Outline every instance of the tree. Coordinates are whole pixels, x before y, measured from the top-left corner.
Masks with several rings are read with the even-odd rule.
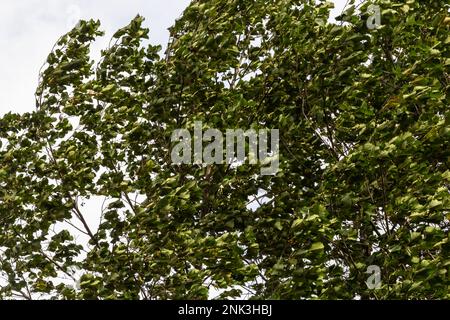
[[[1,297],[76,299],[207,299],[212,289],[221,291],[220,298],[235,297],[298,299],[309,298],[449,298],[449,217],[450,150],[449,101],[450,67],[448,2],[443,0],[372,1],[381,7],[382,26],[371,30],[366,27],[368,1],[357,7],[352,0],[337,24],[328,22],[331,3],[325,1],[301,0],[253,1],[243,0],[194,0],[170,30],[171,36],[165,55],[160,55],[161,46],[144,45],[149,31],[142,26],[143,18],[138,15],[129,25],[117,31],[97,64],[91,61],[88,45],[101,34],[99,21],[83,21],[57,42],[42,70],[36,96],[36,112],[20,114],[9,113],[0,119],[0,220],[0,252]],[[170,160],[171,134],[177,128],[192,128],[196,120],[223,131],[229,128],[278,128],[280,132],[280,171],[274,176],[260,176],[258,166],[245,164],[236,168],[228,165],[172,165]],[[367,288],[368,266],[377,265],[381,272],[378,290]],[[83,207],[83,202],[93,198],[103,203],[98,212]],[[74,236],[78,234],[87,237],[85,243]]]

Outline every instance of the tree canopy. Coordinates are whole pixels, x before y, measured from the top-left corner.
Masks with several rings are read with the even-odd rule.
[[[241,297],[265,299],[450,298],[450,241],[450,114],[449,110],[450,66],[450,6],[447,0],[382,0],[351,3],[334,24],[329,21],[331,2],[310,0],[194,0],[170,29],[170,38],[166,51],[147,42],[149,32],[140,15],[114,34],[110,46],[101,52],[101,60],[93,63],[89,45],[102,34],[99,21],[83,21],[59,39],[43,67],[36,93],[36,111],[22,114],[9,113],[0,118],[0,294],[1,298],[108,299],[208,299],[214,291],[220,298]],[[280,133],[280,169],[276,175],[262,176],[258,165],[173,165],[170,160],[172,131],[181,128],[192,129],[196,120],[224,132],[229,128],[277,128]],[[375,290],[367,287],[367,268],[373,264],[381,269],[381,286]],[[369,4],[380,6],[381,26],[371,29],[366,26]],[[101,204],[97,211],[82,204],[91,198]]]

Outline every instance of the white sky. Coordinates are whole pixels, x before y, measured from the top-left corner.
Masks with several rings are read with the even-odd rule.
[[[105,48],[112,34],[118,29],[124,26],[139,13],[146,18],[146,26],[150,28],[150,41],[154,44],[166,45],[168,38],[168,33],[167,29],[181,13],[190,1],[186,0],[54,0],[1,0],[0,5],[0,116],[7,112],[12,111],[21,113],[34,110],[34,92],[37,85],[38,72],[56,40],[74,26],[79,19],[100,19],[103,29],[107,34],[96,43],[96,48]],[[336,6],[334,12],[340,12],[347,0],[335,0]]]

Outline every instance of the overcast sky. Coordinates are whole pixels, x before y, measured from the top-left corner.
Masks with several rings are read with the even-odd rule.
[[[23,112],[34,110],[34,92],[37,84],[38,72],[56,40],[63,34],[71,29],[79,19],[100,19],[106,35],[96,43],[95,47],[104,48],[115,31],[126,24],[139,13],[146,18],[146,24],[150,29],[150,41],[154,44],[166,45],[168,37],[167,29],[181,13],[190,1],[186,0],[54,0],[1,0],[0,6],[0,116],[8,111]],[[342,0],[336,0],[335,12],[340,12],[346,1]]]
[[[37,84],[38,72],[56,40],[74,26],[79,19],[101,19],[102,29],[106,32],[106,36],[100,39],[96,47],[106,47],[112,34],[118,29],[126,24],[139,13],[146,18],[146,26],[151,28],[150,37],[151,43],[166,44],[168,37],[167,29],[180,14],[190,1],[188,0],[92,0],[1,0],[0,7],[0,115],[9,111],[22,112],[34,110],[34,92]]]

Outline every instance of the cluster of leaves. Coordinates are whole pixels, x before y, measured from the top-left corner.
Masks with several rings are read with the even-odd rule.
[[[90,58],[89,45],[100,34],[98,21],[83,21],[58,41],[46,62],[36,94],[37,111],[20,115],[11,113],[0,118],[0,296],[5,297],[72,299],[205,299],[215,292],[222,298],[235,297],[298,299],[307,298],[449,298],[450,130],[449,94],[450,80],[450,24],[448,0],[392,0],[365,1],[359,8],[352,2],[337,24],[328,22],[331,2],[310,0],[194,0],[170,30],[171,38],[164,57],[159,46],[144,46],[149,31],[142,26],[143,18],[138,16],[129,25],[117,31],[96,65]],[[275,176],[260,176],[258,166],[200,165],[172,165],[170,160],[171,134],[177,128],[190,128],[199,120],[210,128],[278,128],[280,132],[280,170]],[[366,29],[367,7],[373,2],[381,7],[382,26],[372,30]],[[368,265],[378,265],[382,272],[380,289],[371,291],[366,285]],[[96,210],[82,206],[89,198],[104,204]]]

